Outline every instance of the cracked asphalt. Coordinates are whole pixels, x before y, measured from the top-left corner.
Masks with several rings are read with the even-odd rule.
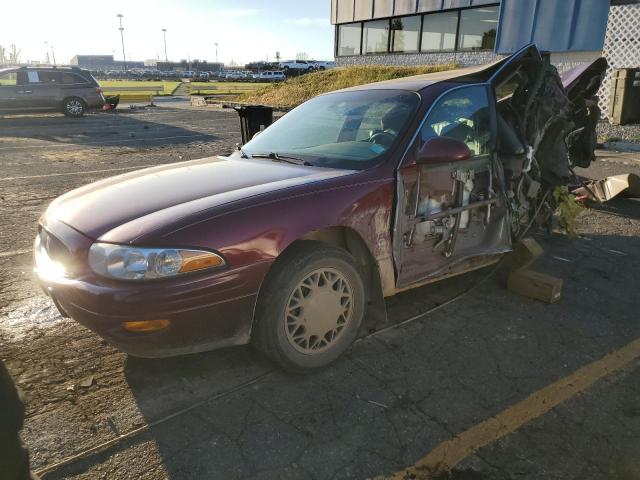
[[[236,112],[165,107],[156,109],[93,115],[75,121],[56,115],[0,117],[0,354],[27,398],[27,416],[23,439],[31,449],[33,469],[41,470],[83,452],[76,460],[49,470],[42,478],[107,479],[290,479],[367,478],[399,475],[441,444],[495,416],[552,383],[640,338],[640,302],[637,277],[640,270],[640,201],[621,198],[583,213],[579,220],[580,236],[574,239],[558,234],[534,237],[546,248],[535,269],[564,278],[563,298],[553,306],[522,298],[506,291],[503,269],[456,302],[404,327],[361,340],[336,364],[312,376],[285,375],[247,346],[170,359],[148,360],[127,357],[72,321],[61,318],[32,282],[30,250],[37,219],[52,199],[70,189],[129,169],[229,152],[240,138]],[[556,407],[465,456],[449,476],[458,479],[640,479],[640,362],[637,358]],[[387,301],[391,321],[397,322],[437,306],[486,277],[487,269],[402,294]],[[592,168],[577,173],[592,178],[631,172],[640,174],[640,155],[602,153]]]

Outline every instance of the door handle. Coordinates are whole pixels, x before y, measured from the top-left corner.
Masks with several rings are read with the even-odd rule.
[[[34,92],[31,90],[23,90],[16,92],[19,94],[30,94]]]

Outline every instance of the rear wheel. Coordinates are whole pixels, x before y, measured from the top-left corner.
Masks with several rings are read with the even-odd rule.
[[[86,111],[86,107],[84,101],[77,97],[71,97],[63,100],[63,112],[66,116],[71,117],[82,117]]]
[[[288,370],[303,372],[323,367],[337,359],[355,340],[364,314],[365,306],[365,294],[362,280],[353,257],[343,250],[316,242],[304,242],[294,248],[281,263],[275,265],[260,295],[256,312],[256,323],[253,341],[259,350]]]

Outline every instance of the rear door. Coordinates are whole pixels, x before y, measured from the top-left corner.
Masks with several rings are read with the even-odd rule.
[[[493,184],[493,162],[495,147],[495,101],[488,84],[476,84],[453,88],[438,99],[427,115],[404,163],[398,171],[398,204],[393,248],[397,271],[397,287],[402,288],[464,270],[475,257],[503,252],[509,248],[510,240],[503,210],[496,208],[497,198]],[[418,151],[433,138],[444,137],[464,142],[473,154],[468,160],[421,165],[416,162]]]
[[[28,70],[18,71],[17,83],[18,81],[17,100],[18,108],[31,111],[43,110],[52,108],[53,103],[50,99],[52,92],[49,86],[43,83],[41,79],[41,72],[36,70]]]
[[[58,107],[62,99],[62,95],[61,91],[62,87],[62,72],[50,70],[38,70],[38,81],[32,85],[33,93],[31,97],[34,109],[53,109]]]

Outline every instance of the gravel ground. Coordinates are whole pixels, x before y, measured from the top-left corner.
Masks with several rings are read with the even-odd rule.
[[[368,478],[392,473],[415,462],[439,444],[493,416],[558,379],[640,337],[637,273],[640,269],[640,205],[637,200],[621,198],[583,213],[579,220],[580,237],[537,237],[547,250],[536,269],[565,279],[562,300],[552,306],[514,296],[504,288],[505,272],[501,271],[463,299],[409,326],[360,342],[334,366],[307,378],[284,374],[247,347],[168,359],[144,360],[126,356],[71,320],[61,318],[49,300],[32,283],[29,251],[38,217],[52,198],[83,184],[138,167],[202,157],[228,151],[239,138],[235,112],[162,108],[114,115],[95,115],[76,121],[53,115],[0,119],[0,353],[27,398],[27,417],[23,437],[30,447],[36,470],[105,443],[114,442],[46,475],[43,479],[273,479]],[[640,479],[640,401],[638,395],[638,361],[517,431],[467,457],[454,478],[481,480],[596,479]],[[487,275],[481,271],[402,294],[388,301],[389,318],[394,323],[443,303]],[[599,161],[579,174],[592,179],[629,172],[640,174],[640,154],[599,153]],[[118,436],[144,428],[125,441]]]
[[[598,141],[602,143],[609,142],[613,140],[640,144],[640,124],[632,125],[612,125],[607,121],[601,121],[597,126]]]

